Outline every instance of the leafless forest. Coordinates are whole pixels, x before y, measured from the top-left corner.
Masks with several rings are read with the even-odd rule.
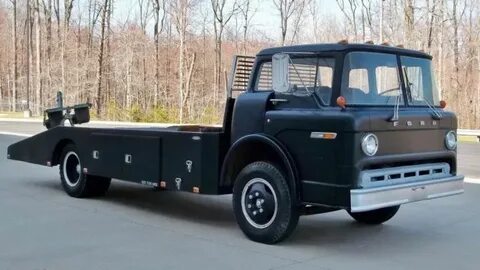
[[[425,51],[433,55],[438,84],[450,110],[457,112],[460,126],[464,128],[480,128],[480,0],[217,0],[138,0],[124,1],[136,7],[120,20],[116,15],[122,3],[118,0],[0,0],[0,110],[5,111],[21,111],[28,107],[38,116],[44,108],[53,106],[56,92],[63,89],[67,105],[89,101],[93,104],[93,114],[100,119],[139,121],[219,123],[222,117],[227,75],[233,54],[254,54],[263,47],[293,44],[335,42],[346,38],[351,42],[385,42]],[[269,26],[258,23],[264,17],[271,17]]]

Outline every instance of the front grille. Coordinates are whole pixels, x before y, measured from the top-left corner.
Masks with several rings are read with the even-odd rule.
[[[450,176],[450,165],[447,163],[431,163],[425,164],[407,166],[393,167],[361,171],[360,176],[361,186],[365,188],[400,184],[426,180],[437,179]]]

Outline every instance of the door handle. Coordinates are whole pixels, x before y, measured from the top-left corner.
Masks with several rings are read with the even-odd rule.
[[[270,99],[270,102],[272,102],[272,104],[277,105],[275,104],[287,102],[289,101],[286,99]]]

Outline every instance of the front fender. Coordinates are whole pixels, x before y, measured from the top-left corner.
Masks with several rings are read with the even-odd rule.
[[[226,155],[222,166],[220,184],[222,186],[233,186],[236,175],[247,165],[255,161],[264,160],[266,155],[275,155],[270,157],[275,159],[286,173],[288,183],[293,194],[295,194],[297,200],[300,200],[300,189],[301,185],[298,182],[298,175],[294,161],[283,144],[273,137],[265,134],[251,134],[242,137],[233,143]],[[253,157],[247,154],[250,151],[258,151],[259,153]]]

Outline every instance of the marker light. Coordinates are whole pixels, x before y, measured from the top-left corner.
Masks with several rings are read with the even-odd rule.
[[[445,139],[445,143],[446,147],[450,150],[454,150],[456,148],[457,144],[457,139],[456,135],[454,131],[450,131],[446,134]]]
[[[440,106],[442,109],[446,107],[447,105],[446,101],[442,100],[440,102]]]
[[[365,135],[362,140],[361,145],[363,151],[367,156],[371,156],[375,155],[378,149],[379,144],[378,139],[374,134],[370,133],[370,134]]]

